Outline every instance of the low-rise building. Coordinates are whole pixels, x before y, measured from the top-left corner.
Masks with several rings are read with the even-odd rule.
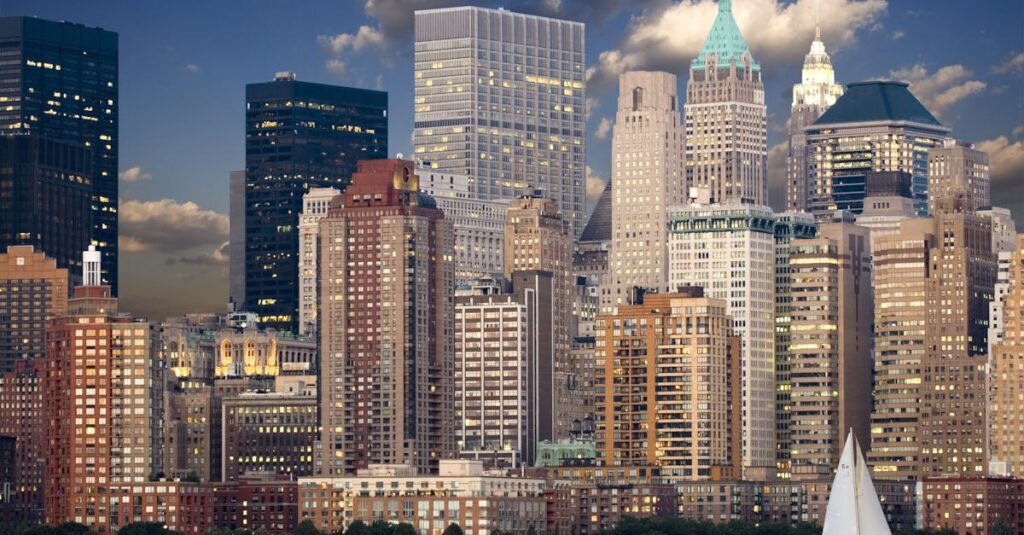
[[[922,527],[928,529],[951,529],[962,535],[986,535],[999,532],[995,529],[1001,524],[1006,528],[1003,533],[1024,533],[1024,479],[997,477],[939,477],[935,478],[923,478],[921,485],[921,511]]]

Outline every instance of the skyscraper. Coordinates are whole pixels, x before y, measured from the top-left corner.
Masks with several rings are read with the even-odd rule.
[[[835,83],[835,73],[821,37],[820,28],[816,28],[814,40],[805,59],[800,83],[793,86],[788,148],[786,162],[786,210],[799,211],[806,211],[808,207],[807,201],[808,189],[807,164],[807,141],[804,129],[821,116],[843,93],[843,85]]]
[[[584,25],[580,23],[478,7],[458,7],[417,11],[415,17],[415,120],[413,139],[417,159],[430,160],[438,172],[466,175],[470,180],[471,191],[479,200],[511,199],[538,189],[555,201],[573,238],[580,236],[585,222],[585,52]]]
[[[1002,322],[998,340],[993,344],[991,330],[989,335],[991,347],[991,373],[990,377],[992,398],[990,420],[990,460],[1000,468],[996,472],[1019,477],[1024,473],[1024,436],[1020,431],[1024,425],[1024,412],[1020,397],[1024,391],[1024,372],[1019,361],[1024,351],[1024,233],[1018,236],[1016,252],[1000,254],[1000,265],[1002,269],[1004,255],[1010,257],[1006,263],[1006,279],[999,282],[1006,287],[999,305]]]
[[[872,81],[848,84],[846,91],[830,108],[805,130],[807,139],[808,199],[807,209],[821,221],[829,221],[837,210],[849,210],[857,214],[862,213],[866,178],[868,172],[897,171],[911,174],[913,195],[918,216],[928,215],[928,152],[946,138],[951,129],[943,126],[910,92],[907,84],[899,82]]]
[[[299,243],[298,228],[303,196],[312,187],[347,187],[358,160],[387,157],[388,93],[297,81],[293,73],[278,73],[274,81],[246,85],[245,286],[245,309],[257,313],[260,325],[295,332],[298,326],[299,274]]]
[[[303,197],[303,203],[299,226],[299,314],[298,335],[314,335],[316,332],[319,308],[318,271],[319,243],[319,222],[326,216],[331,200],[342,192],[334,188],[312,188]]]
[[[624,304],[626,295],[633,286],[666,291],[668,283],[667,208],[683,203],[686,197],[685,140],[677,103],[676,75],[662,72],[628,72],[620,75],[618,105],[612,140],[612,235],[609,266],[610,272],[609,283],[611,295],[604,302],[609,306]]]
[[[108,495],[117,486],[150,481],[162,468],[162,382],[160,378],[160,359],[154,357],[149,323],[118,312],[118,300],[110,296],[110,287],[100,285],[100,252],[88,251],[83,254],[83,286],[75,288],[75,296],[69,300],[67,314],[54,320],[46,331],[46,373],[44,395],[48,408],[42,424],[47,432],[44,523],[55,524],[72,521],[84,524],[100,533],[106,532],[109,517],[117,508]]]
[[[45,357],[45,331],[49,321],[66,313],[68,294],[68,270],[57,267],[55,260],[29,246],[8,246],[5,254],[0,254],[0,332],[0,373],[13,371],[17,360],[39,360]]]
[[[320,225],[321,380],[320,385],[322,458],[317,472],[324,475],[350,475],[370,464],[410,464],[422,473],[436,467],[438,460],[455,454],[453,424],[453,239],[451,226],[430,197],[420,193],[413,162],[400,160],[363,160],[343,196],[336,197]]]
[[[606,467],[648,468],[656,475],[671,481],[706,480],[715,477],[733,478],[738,476],[739,454],[739,383],[738,340],[732,333],[730,318],[723,300],[704,297],[701,288],[689,288],[680,293],[646,294],[638,288],[630,304],[618,306],[613,314],[599,316],[596,323],[595,384],[597,391],[595,411],[597,455]]]
[[[869,444],[872,377],[872,334],[873,312],[869,229],[846,222],[821,224],[816,238],[793,240],[790,245],[791,307],[789,364],[791,381],[790,425],[792,474],[794,478],[804,475],[819,477],[830,474],[838,462],[847,433],[852,429],[861,444]]]
[[[767,203],[767,135],[765,99],[760,66],[752,57],[732,14],[730,0],[718,0],[718,14],[699,54],[691,63],[685,108],[687,185],[708,187],[713,203],[734,200],[763,205]]]
[[[675,208],[669,212],[670,287],[699,286],[705,288],[707,297],[725,300],[736,333],[742,340],[742,451],[741,458],[745,476],[754,477],[748,468],[765,469],[775,466],[776,457],[775,400],[775,285],[776,277],[775,214],[767,207],[734,202],[708,205],[695,203],[689,206]]]
[[[572,240],[555,200],[536,196],[523,196],[514,200],[508,209],[504,237],[504,277],[513,281],[520,272],[546,272],[552,281],[550,320],[553,324],[551,359],[543,359],[552,366],[542,374],[554,378],[551,402],[553,422],[537,424],[542,428],[539,439],[567,438],[569,426],[573,420],[586,416],[572,409],[575,405],[568,378],[573,374],[569,361],[573,314]]]
[[[231,171],[229,175],[229,300],[239,310],[245,303],[245,288],[246,280],[245,261],[246,257],[245,222],[246,206],[245,202],[246,184],[246,175],[244,171]]]
[[[928,152],[928,198],[929,212],[935,213],[937,200],[950,195],[952,191],[969,191],[973,205],[972,209],[976,211],[985,208],[991,208],[989,165],[987,153],[975,149],[973,144],[962,142],[949,137]]]
[[[57,267],[77,269],[80,252],[92,244],[103,254],[103,281],[117,295],[118,211],[118,34],[69,22],[56,22],[30,17],[4,17],[0,19],[0,54],[13,60],[0,65],[0,85],[4,87],[0,103],[0,135],[8,136],[0,150],[0,189],[14,189],[14,196],[0,198],[0,246],[30,244],[57,260]]]

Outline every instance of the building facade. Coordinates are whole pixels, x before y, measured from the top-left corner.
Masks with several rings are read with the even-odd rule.
[[[775,215],[768,207],[733,203],[706,205],[694,204],[684,207],[676,207],[669,213],[670,223],[670,287],[703,286],[708,297],[725,300],[736,334],[742,339],[742,465],[744,469],[774,467],[776,462],[775,404],[776,400],[775,337],[775,266],[776,262]]]
[[[58,268],[55,260],[29,246],[8,246],[5,254],[0,254],[0,323],[4,326],[0,331],[0,373],[14,370],[16,362],[23,360],[40,360],[45,357],[45,329],[50,320],[65,313],[67,309],[68,287],[68,269]]]
[[[19,244],[32,245],[57,261],[58,267],[71,269],[77,276],[80,252],[92,244],[103,256],[102,281],[118,293],[118,116],[119,112],[118,33],[67,22],[55,22],[32,17],[4,17],[0,19],[0,54],[8,60],[0,70],[5,104],[0,111],[0,135],[8,137],[0,145],[0,167],[14,170],[14,175],[0,174],[0,185],[18,185],[15,196],[0,200],[0,247]]]
[[[1024,533],[1024,480],[1012,478],[978,477],[937,477],[923,479],[921,493],[922,501],[921,522],[922,528],[937,530],[949,529],[963,535],[983,535],[1002,533]]]
[[[849,223],[838,222],[821,224],[816,238],[792,240],[790,248],[789,269],[791,280],[789,291],[792,298],[789,327],[790,408],[789,423],[790,455],[793,477],[829,475],[838,464],[845,438],[851,428],[861,443],[870,444],[870,427],[872,376],[872,339],[873,309],[869,229]]]
[[[907,84],[899,82],[872,81],[848,84],[846,91],[827,111],[805,130],[807,138],[808,210],[821,221],[830,221],[837,210],[849,210],[859,215],[863,210],[866,177],[869,172],[898,171],[912,174],[912,192],[918,217],[928,214],[928,154],[931,149],[942,144],[949,132],[909,91]]]
[[[551,422],[535,422],[539,427],[538,440],[566,438],[572,421],[584,417],[572,390],[572,377],[576,373],[571,367],[570,353],[573,324],[573,244],[571,235],[555,200],[529,194],[513,200],[509,208],[504,232],[504,277],[511,281],[515,292],[525,292],[526,288],[535,287],[537,296],[549,295],[550,302],[541,304],[546,310],[535,309],[536,314],[552,324],[551,347],[536,357],[537,366],[545,362],[551,367],[537,373],[552,379],[550,402],[540,401],[541,406],[550,407]],[[551,279],[551,292],[543,292],[543,279]],[[539,322],[535,328],[542,329],[544,324]]]
[[[478,7],[456,7],[416,11],[415,18],[415,120],[413,138],[417,158],[431,161],[437,172],[468,176],[473,197],[479,200],[510,200],[538,189],[555,201],[572,237],[578,237],[585,223],[585,105],[585,37],[582,23]]]
[[[723,300],[704,297],[702,289],[694,288],[685,293],[647,294],[638,289],[632,305],[619,306],[614,314],[599,316],[596,324],[595,445],[598,460],[608,466],[646,466],[656,470],[661,479],[674,482],[729,476],[739,467],[739,343],[732,333],[731,320]]]
[[[767,116],[760,65],[754,60],[732,15],[731,0],[719,0],[718,14],[699,54],[691,63],[685,111],[687,185],[707,188],[714,203],[732,200],[767,205]]]
[[[405,463],[425,473],[441,459],[454,456],[453,343],[453,239],[451,226],[431,197],[421,194],[413,162],[399,160],[363,160],[344,196],[335,198],[320,227],[321,379],[320,384],[322,460],[317,472],[324,475],[349,475],[371,464]]]
[[[318,295],[318,280],[319,222],[326,215],[331,200],[342,192],[335,188],[312,188],[303,197],[303,204],[299,224],[299,278],[298,334],[316,336],[319,306]]]
[[[317,423],[317,403],[315,397],[291,394],[255,392],[247,392],[236,396],[224,398],[222,402],[222,451],[221,462],[224,481],[235,481],[247,473],[254,472],[290,475],[294,477],[311,476],[313,472],[315,451],[314,447],[319,435]]]
[[[472,191],[470,178],[464,175],[440,172],[429,162],[423,162],[417,169],[421,190],[435,199],[439,208],[452,223],[455,237],[455,280],[457,285],[472,284],[479,278],[502,273],[504,248],[503,244],[504,230],[508,201],[504,199],[496,200],[479,199]]]
[[[16,525],[38,525],[43,520],[44,488],[44,473],[46,454],[46,439],[43,426],[38,425],[44,418],[45,405],[43,396],[45,372],[45,360],[17,361],[12,370],[0,373],[0,436],[9,438],[13,442],[10,461],[4,469],[10,485],[5,488],[3,503],[0,507],[0,514],[5,522]]]
[[[821,36],[820,28],[816,28],[815,37],[805,58],[801,74],[801,82],[792,87],[792,102],[786,163],[786,209],[790,211],[807,211],[808,178],[807,167],[807,139],[804,129],[820,117],[843,93],[843,85],[835,83],[835,73]]]
[[[293,73],[279,73],[272,82],[248,84],[246,90],[245,282],[245,309],[256,313],[261,325],[295,333],[298,328],[300,268],[298,227],[303,195],[316,186],[343,189],[349,184],[358,160],[387,157],[388,98],[384,92],[297,81]]]
[[[685,132],[679,113],[676,76],[663,72],[627,72],[620,75],[618,105],[612,137],[612,233],[609,266],[610,299],[606,299],[607,306],[624,305],[629,289],[635,286],[663,291],[668,289],[668,232],[666,215],[669,206],[681,205],[686,197]]]
[[[1024,437],[1021,432],[1024,427],[1024,410],[1021,406],[1021,397],[1024,393],[1024,364],[1020,361],[1024,352],[1024,235],[1018,235],[1018,246],[1014,253],[999,253],[999,274],[990,316],[992,326],[989,331],[990,363],[989,388],[991,397],[989,423],[989,458],[995,472],[1003,475],[1024,476]]]
[[[930,150],[928,154],[928,192],[929,212],[935,214],[937,200],[947,197],[955,191],[964,191],[969,193],[973,211],[991,208],[991,204],[988,154],[974,148],[973,144],[962,142],[948,137],[940,144]]]

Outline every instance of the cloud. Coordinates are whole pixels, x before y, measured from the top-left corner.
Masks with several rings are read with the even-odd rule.
[[[357,52],[371,45],[378,46],[382,44],[385,39],[384,35],[379,30],[363,24],[358,30],[356,34],[343,33],[332,36],[319,35],[316,40],[323,48],[336,56],[339,56],[350,50]]]
[[[829,15],[821,19],[822,31],[829,48],[834,51],[854,42],[858,31],[872,27],[886,11],[887,0],[798,0],[792,3],[782,3],[777,0],[747,0],[733,5],[734,14],[755,59],[763,64],[799,63],[807,51],[816,23],[817,8]],[[588,86],[598,89],[612,86],[618,75],[626,70],[655,69],[678,71],[697,55],[711,27],[717,12],[715,0],[694,0],[673,4],[659,4],[661,8],[652,7],[633,19],[619,48],[600,52],[597,64],[587,69]]]
[[[335,75],[340,75],[344,73],[346,67],[346,63],[340,59],[336,58],[329,58],[325,63],[325,67],[328,72]]]
[[[1005,62],[992,68],[994,73],[999,74],[1024,73],[1024,52],[1015,53],[1015,54]]]
[[[667,0],[632,0],[628,2],[621,0],[513,0],[510,6],[511,10],[517,12],[602,24],[614,18],[623,10],[627,8],[634,9],[638,11],[652,7],[667,4]]]
[[[612,125],[611,121],[607,117],[602,117],[595,132],[595,138],[602,141],[606,139],[611,131]]]
[[[131,183],[151,180],[152,176],[150,173],[144,172],[140,166],[135,166],[121,171],[118,176],[121,181]]]
[[[172,265],[180,263],[185,264],[201,265],[222,267],[226,268],[229,262],[230,257],[229,248],[230,243],[226,241],[209,253],[204,253],[192,256],[174,257],[167,258],[166,263]]]
[[[1013,140],[1003,135],[993,139],[982,141],[977,144],[977,148],[988,153],[990,166],[991,186],[991,195],[995,205],[1002,206],[1010,209],[1012,213],[1019,214],[1024,213],[1024,141],[1019,139]],[[1019,136],[1019,132],[1024,131],[1024,124],[1014,129],[1015,136]],[[1018,217],[1017,224],[1024,224],[1024,220]]]
[[[897,31],[893,31],[891,36],[893,40],[899,40],[905,37],[905,32],[901,30],[895,30]]]
[[[201,208],[192,201],[181,203],[171,199],[162,199],[157,201],[122,200],[119,205],[119,245],[122,251],[131,253],[144,252],[161,252],[166,253],[186,250],[196,247],[222,244],[228,237],[229,220],[227,215]]]
[[[192,73],[199,73],[201,70],[200,66],[196,64],[191,63],[187,63],[183,68],[185,72]]]
[[[603,192],[605,188],[607,181],[599,175],[588,165],[586,168],[586,191],[587,205],[594,205]]]
[[[589,121],[591,118],[595,109],[596,109],[599,104],[599,99],[592,97],[587,97],[585,100],[585,120]]]
[[[945,66],[932,73],[922,64],[917,64],[911,67],[889,72],[889,78],[909,83],[912,92],[928,110],[937,115],[941,115],[944,111],[954,104],[974,94],[982,91],[986,86],[984,82],[970,79],[973,73],[962,65],[957,64]]]

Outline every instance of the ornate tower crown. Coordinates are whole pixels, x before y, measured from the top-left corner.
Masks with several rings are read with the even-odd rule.
[[[734,60],[739,67],[744,64],[745,57],[750,64],[750,68],[755,71],[761,70],[759,64],[755,62],[732,14],[732,0],[719,0],[718,5],[718,14],[700,52],[691,64],[691,70],[702,70],[706,68],[710,58],[715,57],[714,63],[720,68],[727,68]]]

